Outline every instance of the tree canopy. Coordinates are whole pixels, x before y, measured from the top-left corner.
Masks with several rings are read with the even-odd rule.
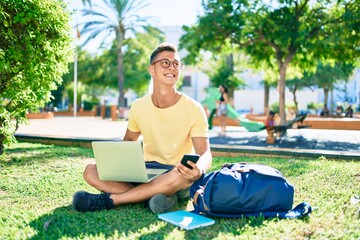
[[[124,77],[126,80],[124,83],[124,90],[126,91],[130,89],[140,96],[147,94],[149,83],[151,78],[147,70],[149,63],[149,57],[153,50],[153,46],[156,46],[159,42],[163,42],[165,38],[163,33],[159,30],[150,26],[146,26],[143,31],[137,33],[125,41],[124,62]],[[87,89],[87,97],[92,97],[91,103],[100,102],[93,99],[104,95],[106,89],[117,89],[118,78],[117,73],[117,54],[115,42],[110,49],[105,50],[98,55],[93,55],[84,50],[78,49],[78,83]],[[63,76],[63,85],[53,93],[56,94],[56,98],[52,103],[57,106],[61,103],[63,96],[67,95],[69,102],[72,102],[73,84],[74,68],[74,64],[69,64],[69,72]],[[80,97],[86,93],[79,93],[77,102],[80,103]]]
[[[318,60],[332,58],[341,61],[355,61],[359,56],[360,50],[358,46],[359,32],[359,9],[357,0],[320,1],[300,0],[274,1],[240,0],[208,0],[203,2],[204,15],[199,17],[197,24],[191,27],[185,27],[186,34],[182,37],[180,47],[186,49],[189,53],[186,60],[190,62],[195,62],[199,61],[202,51],[218,51],[227,40],[238,47],[251,57],[250,61],[254,64],[265,63],[279,73],[278,82],[280,113],[281,120],[285,122],[285,83],[287,68],[291,64],[305,70],[315,68]]]
[[[67,65],[72,59],[70,19],[70,14],[62,0],[34,0],[30,1],[4,0],[0,2],[0,104],[0,154],[2,153],[4,144],[14,141],[13,135],[17,128],[18,124],[27,121],[25,116],[28,111],[36,111],[46,103],[51,98],[50,91],[56,88],[56,84],[61,83],[61,77],[67,70]]]
[[[332,91],[336,82],[342,81],[346,82],[352,73],[354,69],[354,65],[349,63],[339,63],[332,64],[324,62],[319,62],[315,73],[308,73],[306,77],[312,80],[316,86],[323,89],[324,93],[324,105],[328,105],[328,99],[329,91]]]
[[[97,37],[103,36],[103,43],[113,43],[114,38],[115,47],[117,54],[117,77],[119,96],[118,105],[121,107],[125,106],[124,91],[124,48],[130,33],[135,33],[142,26],[146,25],[147,18],[141,17],[136,14],[137,11],[147,6],[147,2],[136,0],[108,0],[98,1],[84,0],[83,4],[88,7],[81,11],[85,21],[79,24],[82,28],[80,33],[88,36],[84,44]]]

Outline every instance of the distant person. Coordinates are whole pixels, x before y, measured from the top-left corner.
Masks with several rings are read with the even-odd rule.
[[[220,95],[221,93],[219,100],[217,101],[218,105],[218,114],[220,121],[221,131],[220,135],[225,135],[226,133],[226,123],[227,113],[228,95],[228,91],[226,86],[222,85],[219,86]]]
[[[350,104],[347,108],[345,113],[345,117],[347,117],[352,118],[353,116],[353,109],[351,105]]]
[[[288,107],[287,110],[288,110],[286,116],[287,121],[294,120],[292,119],[296,118],[296,112],[294,108],[295,107]]]
[[[343,113],[343,107],[340,105],[338,105],[336,109],[336,115],[339,117],[341,117]]]
[[[271,127],[275,126],[275,113],[273,111],[269,111],[269,113],[266,120],[265,126],[267,127]]]
[[[96,163],[87,165],[83,174],[85,181],[103,193],[93,194],[83,191],[76,192],[73,198],[73,206],[75,210],[83,212],[110,209],[126,204],[143,202],[147,202],[150,209],[155,213],[167,212],[177,205],[178,198],[189,197],[189,187],[208,170],[212,162],[208,133],[208,125],[204,108],[195,100],[176,90],[176,85],[180,77],[180,71],[182,67],[178,51],[172,44],[162,43],[151,54],[148,71],[153,80],[153,93],[137,100],[133,103],[129,113],[129,120],[127,130],[123,141],[138,141],[141,134],[143,138],[144,155],[147,167],[168,169],[168,171],[149,182],[140,184],[128,182],[108,181],[99,180]],[[188,162],[192,169],[180,164],[183,154],[196,153],[201,156],[197,163]]]
[[[275,143],[274,134],[275,118],[275,114],[274,112],[270,110],[267,116],[265,123],[265,125],[267,133],[266,143],[270,144],[274,144]]]
[[[281,118],[279,114],[277,113],[275,113],[274,120],[275,121],[275,125],[280,125],[281,121]]]
[[[330,113],[329,109],[328,109],[326,104],[324,104],[324,109],[323,107],[321,114],[320,112],[320,116],[327,117],[331,116],[330,115]]]

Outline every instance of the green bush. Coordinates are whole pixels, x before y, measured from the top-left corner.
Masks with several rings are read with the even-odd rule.
[[[34,0],[30,1],[8,0],[1,0],[0,5],[0,83],[1,88],[0,93],[0,154],[1,156],[5,144],[15,141],[14,134],[19,124],[27,121],[25,114],[30,111],[35,112],[44,107],[45,103],[49,101],[51,96],[51,90],[56,89],[57,84],[61,83],[61,77],[67,70],[68,63],[72,60],[72,45],[70,22],[70,13],[67,9],[65,3],[61,0]]]
[[[276,102],[272,104],[271,103],[270,110],[271,111],[275,113],[279,113],[279,104],[280,103]]]
[[[315,110],[322,109],[323,107],[323,103],[317,103],[311,102],[307,104],[307,109],[310,110]]]

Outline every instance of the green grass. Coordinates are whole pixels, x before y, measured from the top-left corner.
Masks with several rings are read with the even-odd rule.
[[[291,159],[262,157],[258,158],[253,157],[219,158],[214,159],[213,169],[218,169],[224,162],[255,162],[269,165],[281,171],[296,188],[294,205],[305,200],[318,209],[309,216],[301,219],[286,220],[255,218],[225,219],[215,218],[215,225],[189,231],[184,231],[162,221],[141,204],[122,206],[114,210],[91,213],[79,213],[74,211],[71,206],[72,196],[78,190],[96,191],[85,184],[82,178],[82,172],[86,164],[94,157],[90,149],[52,146],[47,145],[20,143],[6,149],[6,153],[0,161],[0,239],[311,239],[360,239],[360,203],[351,203],[350,198],[360,199],[360,162],[344,161],[331,161],[323,158],[317,159]],[[191,210],[192,206],[190,201],[183,201],[177,208]]]

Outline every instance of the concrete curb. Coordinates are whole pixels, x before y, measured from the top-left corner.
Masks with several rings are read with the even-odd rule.
[[[210,146],[214,155],[231,156],[247,155],[248,156],[259,156],[288,157],[288,158],[292,157],[297,158],[315,158],[324,157],[328,159],[341,160],[349,160],[360,161],[360,155],[355,153],[355,154],[350,153],[346,152],[333,151],[329,150],[319,150],[297,149],[282,148],[266,147],[244,146],[231,146],[214,144]]]
[[[214,156],[272,156],[304,158],[315,158],[324,157],[328,159],[341,160],[360,161],[360,154],[342,151],[321,150],[307,149],[299,149],[281,148],[267,147],[245,146],[224,145],[218,144],[211,144],[211,149]],[[121,138],[95,138],[67,137],[51,136],[20,134],[15,134],[15,138],[20,142],[24,142],[48,144],[52,144],[60,146],[69,146],[78,147],[91,148],[91,141],[121,141]]]

